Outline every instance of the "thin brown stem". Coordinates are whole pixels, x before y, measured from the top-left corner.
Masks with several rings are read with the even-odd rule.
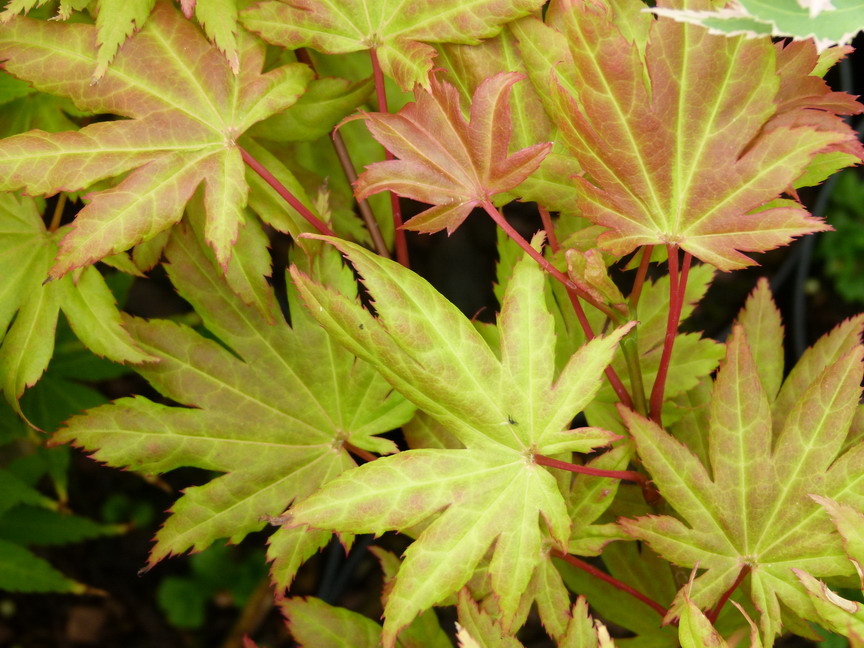
[[[691,257],[690,253],[685,253],[683,264],[679,278],[678,257],[678,247],[673,245],[667,245],[669,261],[670,291],[669,309],[663,349],[657,375],[652,389],[650,401],[650,416],[657,424],[662,426],[662,408],[666,380],[668,373],[671,356],[679,324],[683,303]]]
[[[538,205],[538,210],[540,214],[543,226],[546,233],[547,240],[553,253],[557,253],[560,248],[549,211],[544,207]]]
[[[368,462],[376,460],[377,458],[374,454],[356,446],[347,441],[343,441],[343,446],[347,451],[356,456]]]
[[[643,247],[642,251],[642,255],[629,300],[629,306],[634,317],[644,284],[653,250],[654,245],[648,245]]]
[[[391,256],[370,206],[367,200],[363,199],[357,201],[359,211],[370,234],[374,245],[379,255],[389,259]],[[331,135],[333,146],[347,179],[352,186],[358,177],[343,139],[338,130],[334,130]]]
[[[389,192],[391,202],[395,233],[395,246],[397,261],[405,267],[410,267],[406,236],[402,227],[403,223],[399,198],[393,191]],[[384,78],[375,48],[370,48],[370,54],[379,112],[388,113],[388,110]],[[395,159],[392,153],[385,148],[385,160]]]
[[[561,559],[595,577],[632,596],[652,609],[664,618],[668,611],[661,605],[646,595],[588,563],[568,554],[565,554],[557,550],[553,550],[553,555]]]
[[[705,615],[711,623],[715,624],[724,606],[733,593],[738,587],[750,571],[750,566],[745,564],[741,569],[736,579],[730,587],[726,590],[712,610]]]
[[[53,232],[57,230],[61,223],[62,217],[67,201],[67,194],[61,193],[58,198],[54,208],[51,221],[48,227],[48,231]]]
[[[287,202],[316,229],[322,234],[335,237],[336,235],[328,226],[319,219],[288,190],[277,178],[241,146],[237,146],[245,163],[251,168],[266,182]]]
[[[539,454],[533,454],[534,460],[537,464],[581,474],[618,479],[638,483],[642,489],[646,501],[652,502],[659,500],[659,493],[653,486],[646,476],[636,471],[625,470],[621,471],[600,469],[559,460]]]

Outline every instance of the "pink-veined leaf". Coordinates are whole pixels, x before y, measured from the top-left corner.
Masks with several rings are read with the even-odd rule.
[[[262,2],[242,12],[241,19],[244,25],[270,42],[289,48],[308,47],[330,54],[339,54],[374,49],[384,72],[397,81],[404,90],[410,90],[418,83],[426,87],[435,51],[428,43],[441,42],[471,44],[496,35],[504,23],[529,14],[543,6],[543,0],[425,0],[421,2],[400,0],[291,0],[287,2]]]
[[[543,538],[565,551],[569,541],[571,523],[565,501],[554,476],[530,458],[536,453],[555,454],[607,445],[614,436],[594,428],[566,430],[573,416],[594,397],[618,340],[632,327],[627,325],[596,339],[578,351],[556,378],[554,358],[554,322],[544,300],[544,272],[526,255],[516,265],[505,296],[499,321],[500,355],[491,349],[463,314],[421,278],[401,266],[344,241],[327,239],[348,257],[361,276],[375,302],[376,318],[353,300],[328,289],[293,268],[291,274],[312,314],[332,336],[375,366],[398,389],[464,444],[464,449],[420,449],[377,460],[348,473],[288,511],[289,524],[361,533],[410,528],[421,522],[430,522],[407,551],[385,608],[384,646],[393,646],[397,633],[419,613],[465,585],[491,546],[493,550],[488,568],[505,630],[514,625],[522,595],[542,557]],[[438,560],[442,551],[450,553],[447,561]]]
[[[201,336],[189,327],[163,320],[146,321],[131,317],[125,320],[137,343],[161,362],[142,366],[139,372],[162,394],[183,406],[170,408],[141,397],[125,398],[72,419],[54,438],[59,442],[73,442],[106,463],[156,474],[187,465],[225,473],[202,486],[187,489],[158,533],[150,557],[150,565],[171,554],[203,549],[218,538],[228,537],[235,542],[266,525],[261,516],[276,516],[295,498],[304,497],[353,464],[344,444],[383,454],[396,451],[395,443],[377,436],[409,420],[414,408],[392,389],[374,370],[334,343],[305,312],[292,289],[289,295],[291,326],[286,324],[273,298],[265,300],[257,308],[244,304],[223,280],[211,252],[190,227],[177,227],[166,250],[169,275],[182,296],[193,304],[209,331],[226,346]],[[274,582],[287,587],[299,565],[328,541],[328,533],[303,533],[279,528],[270,539]],[[333,284],[350,293],[357,286],[336,253],[328,252],[310,263]],[[265,304],[271,309],[269,318],[260,312]]]
[[[753,264],[743,252],[760,252],[784,245],[797,236],[826,229],[826,225],[796,204],[759,209],[790,188],[818,154],[849,150],[844,165],[863,155],[854,133],[837,115],[857,113],[863,109],[852,97],[832,93],[820,78],[811,75],[817,57],[802,56],[800,47],[775,48],[768,39],[751,40],[710,35],[704,28],[646,15],[640,20],[651,24],[645,53],[615,23],[613,9],[595,0],[559,0],[547,11],[547,26],[532,18],[520,22],[520,37],[562,52],[565,59],[545,72],[549,88],[549,112],[586,174],[573,178],[582,191],[578,206],[587,218],[611,229],[599,239],[605,248],[620,256],[641,245],[674,244],[725,271]],[[543,70],[531,74],[533,79],[543,79]],[[810,70],[797,64],[810,59]]]
[[[791,569],[802,569],[820,578],[855,573],[831,522],[810,495],[815,493],[858,506],[864,501],[864,455],[858,447],[838,457],[860,397],[864,348],[858,343],[815,376],[790,409],[775,441],[771,406],[741,325],[736,324],[727,345],[727,356],[715,382],[709,414],[708,465],[703,464],[685,446],[651,422],[629,411],[622,412],[635,440],[639,454],[660,492],[681,517],[651,516],[619,521],[628,533],[645,542],[665,558],[681,566],[703,570],[688,595],[702,610],[714,605],[747,566],[750,571],[743,584],[760,613],[764,643],[771,644],[781,625],[781,602],[799,616],[811,616],[813,607]],[[679,592],[675,610],[686,603]]]
[[[312,76],[308,67],[292,63],[264,73],[264,45],[246,33],[240,39],[240,72],[234,75],[224,57],[208,43],[202,33],[167,2],[159,2],[144,28],[125,44],[103,78],[95,85],[89,80],[96,57],[94,25],[62,24],[16,17],[0,33],[0,55],[7,70],[33,84],[38,89],[70,97],[82,109],[132,118],[96,123],[74,132],[50,134],[35,130],[0,141],[0,189],[45,194],[84,189],[99,180],[131,172],[114,187],[92,193],[62,243],[50,276],[54,278],[150,239],[179,221],[186,203],[200,184],[204,185],[204,200],[207,213],[206,237],[224,267],[242,223],[248,188],[237,140],[249,127],[295,102]],[[45,65],[46,57],[63,58],[64,65]]]
[[[407,229],[430,233],[445,229],[451,233],[460,225],[473,209],[497,194],[513,189],[539,166],[551,147],[551,143],[539,143],[509,154],[510,128],[509,96],[512,85],[524,77],[516,73],[500,73],[482,82],[473,95],[469,122],[463,115],[457,90],[451,85],[432,77],[430,90],[415,89],[415,101],[406,105],[397,114],[367,113],[363,116],[372,135],[399,159],[374,163],[358,178],[354,189],[359,200],[386,189],[434,206],[405,223]]]

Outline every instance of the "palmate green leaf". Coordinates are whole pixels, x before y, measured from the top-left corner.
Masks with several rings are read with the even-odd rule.
[[[482,81],[472,96],[470,117],[467,121],[461,109],[458,91],[451,85],[432,76],[429,90],[416,88],[414,102],[407,104],[397,113],[367,113],[362,116],[374,138],[399,159],[373,163],[354,183],[356,198],[361,199],[386,190],[433,205],[405,223],[405,228],[426,233],[433,233],[446,228],[449,234],[459,227],[472,210],[488,201],[491,197],[511,190],[537,169],[552,147],[549,142],[536,143],[509,154],[510,118],[509,98],[512,86],[523,78],[519,73],[501,73]]]
[[[62,231],[48,233],[32,199],[3,194],[0,198],[0,271],[5,278],[0,294],[0,378],[0,385],[8,402],[17,409],[17,402],[26,387],[31,386],[40,378],[53,354],[55,333],[59,311],[63,309],[73,330],[80,340],[94,352],[118,362],[139,363],[156,359],[142,350],[133,341],[122,325],[114,298],[99,271],[91,266],[74,277],[70,274],[60,280],[42,284],[57,249],[57,240]]]
[[[373,49],[376,53],[384,73],[396,80],[403,90],[410,90],[418,83],[427,87],[435,49],[426,43],[452,43],[473,44],[497,34],[503,24],[539,9],[543,4],[543,0],[427,0],[409,3],[404,0],[292,0],[288,2],[262,2],[242,12],[241,19],[244,25],[270,42],[288,48],[309,47],[330,54],[341,54]]]
[[[119,184],[107,190],[94,192],[63,240],[50,276],[55,277],[150,239],[180,220],[185,204],[202,183],[207,217],[206,236],[222,266],[226,264],[243,219],[248,190],[244,166],[236,141],[249,127],[295,102],[311,78],[311,70],[300,64],[289,64],[262,74],[265,46],[249,34],[240,34],[240,71],[234,75],[224,57],[170,3],[159,2],[146,26],[124,46],[103,78],[94,85],[89,80],[96,57],[94,25],[62,24],[17,17],[0,32],[0,54],[8,71],[31,82],[37,89],[70,97],[78,107],[98,113],[111,113],[133,119],[95,123],[75,132],[52,134],[34,131],[0,141],[0,189],[45,194],[83,189],[99,180],[130,172]],[[46,65],[44,61],[63,58],[64,65]]]
[[[813,607],[791,570],[800,568],[818,577],[838,576],[853,572],[838,535],[819,505],[809,495],[815,493],[857,506],[864,501],[864,473],[860,446],[838,457],[859,399],[864,348],[859,343],[815,375],[793,404],[774,441],[771,407],[742,326],[736,324],[727,345],[727,356],[713,389],[709,421],[709,465],[703,465],[687,448],[651,422],[625,410],[623,414],[636,443],[639,455],[660,491],[681,518],[652,516],[620,521],[629,534],[648,543],[660,555],[678,565],[705,570],[695,581],[689,596],[703,610],[714,604],[747,566],[751,571],[744,584],[760,613],[764,643],[770,644],[781,627],[781,602],[798,616],[813,617]],[[680,592],[676,602],[678,613],[684,602]]]
[[[578,351],[556,379],[554,361],[554,322],[544,302],[544,273],[527,255],[518,263],[510,280],[499,320],[500,358],[456,308],[416,274],[348,242],[327,239],[347,256],[361,276],[375,303],[376,318],[350,298],[327,289],[294,267],[291,273],[311,313],[332,336],[375,366],[400,391],[441,424],[466,447],[462,449],[418,449],[378,460],[347,473],[289,511],[289,524],[360,533],[408,529],[421,522],[431,522],[408,549],[385,608],[384,644],[391,647],[399,630],[421,612],[461,588],[493,545],[489,570],[504,629],[511,629],[524,591],[543,556],[542,546],[547,529],[551,542],[566,551],[571,525],[564,499],[554,477],[531,458],[536,455],[580,451],[609,444],[612,434],[598,429],[565,430],[574,416],[594,397],[617,342],[632,327],[628,325],[595,340]]]
[[[54,438],[59,442],[70,441],[92,452],[98,460],[148,473],[160,473],[185,465],[226,473],[203,486],[187,489],[156,538],[150,558],[151,565],[167,555],[205,548],[217,538],[227,537],[236,542],[265,524],[261,517],[281,513],[293,499],[305,496],[353,464],[344,443],[380,454],[397,450],[392,442],[373,435],[393,429],[409,419],[414,409],[370,368],[336,345],[297,305],[295,294],[289,294],[292,326],[287,326],[273,299],[263,302],[271,307],[269,318],[237,297],[221,277],[212,254],[193,231],[184,226],[175,231],[166,250],[169,276],[181,295],[193,305],[207,328],[225,347],[187,327],[167,321],[126,320],[137,343],[161,361],[141,367],[140,372],[162,394],[185,407],[168,407],[140,397],[123,399],[73,419]],[[290,547],[298,557],[306,557],[328,541],[329,534],[305,534],[280,530],[271,539],[273,546]],[[337,254],[329,254],[314,262],[319,273],[348,293],[356,288],[350,273],[341,267]],[[289,583],[301,558],[278,556],[273,579]]]
[[[74,10],[83,10],[89,5],[95,10],[96,18],[98,52],[92,78],[97,81],[102,78],[122,44],[146,23],[157,0],[60,0],[56,19],[67,20]],[[239,72],[239,58],[237,38],[237,11],[236,0],[179,0],[185,16],[191,19],[194,13],[210,39],[223,52],[235,74]],[[6,23],[19,13],[26,13],[35,8],[45,5],[48,0],[10,0],[0,15],[0,23]]]
[[[776,198],[802,175],[817,154],[842,151],[860,159],[864,153],[853,132],[837,115],[858,113],[863,108],[850,96],[831,92],[821,79],[810,75],[817,63],[813,48],[773,46],[770,41],[714,36],[703,28],[636,13],[629,20],[648,25],[648,44],[644,51],[615,22],[615,11],[608,5],[590,0],[561,0],[548,9],[545,25],[535,18],[520,21],[520,39],[562,53],[559,65],[534,71],[531,76],[551,84],[547,109],[586,175],[573,178],[581,192],[578,206],[586,218],[611,229],[600,238],[602,247],[620,257],[641,245],[672,243],[725,271],[753,263],[743,252],[768,250],[788,243],[793,237],[827,228],[797,204],[753,211]]]

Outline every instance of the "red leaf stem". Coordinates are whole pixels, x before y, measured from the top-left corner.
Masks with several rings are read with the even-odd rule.
[[[354,455],[363,459],[367,462],[375,461],[378,458],[370,452],[360,448],[354,445],[347,441],[344,441],[343,444],[344,449]]]
[[[309,222],[314,227],[323,235],[336,237],[336,234],[324,223],[319,219],[304,205],[274,176],[259,162],[254,158],[242,147],[237,146],[245,163],[273,188],[276,192]]]
[[[389,191],[392,209],[395,233],[395,249],[398,262],[405,267],[410,267],[406,236],[402,228],[403,222],[398,196],[394,192]],[[389,113],[387,103],[386,92],[383,73],[381,69],[375,48],[370,48],[370,54],[379,112]],[[394,155],[385,148],[385,160],[391,160],[395,159]]]
[[[635,314],[641,294],[653,250],[654,245],[647,245],[642,248],[642,255],[629,300],[630,311]]]
[[[635,482],[641,486],[646,501],[655,503],[659,498],[659,493],[644,475],[636,471],[625,470],[621,471],[600,469],[559,460],[539,454],[533,454],[534,460],[537,464],[560,469],[576,473],[600,477],[605,477]]]
[[[557,253],[560,248],[560,246],[555,233],[554,228],[549,211],[544,207],[538,205],[538,210],[540,214],[544,229],[546,233],[547,240],[553,253]]]
[[[620,321],[620,314],[604,304],[599,303],[579,289],[569,278],[556,268],[539,252],[532,247],[507,221],[488,199],[482,205],[487,214],[503,229],[505,233],[536,261],[545,270],[565,286],[578,319],[588,340],[592,340],[595,336],[588,320],[577,298],[583,298],[614,321]],[[626,406],[632,408],[632,400],[624,385],[610,365],[605,371],[607,377],[620,400]]]
[[[651,608],[663,617],[665,617],[668,611],[661,605],[647,596],[628,585],[586,562],[575,557],[553,549],[552,554],[561,559],[595,577],[632,596]]]
[[[711,623],[715,624],[720,613],[725,604],[750,571],[750,565],[744,565],[740,571],[736,579],[729,589],[723,594],[713,609],[705,615]]]
[[[667,245],[670,282],[670,299],[667,326],[659,369],[652,390],[650,401],[650,416],[657,424],[662,426],[662,407],[666,380],[675,339],[677,332],[686,289],[687,278],[692,257],[689,253],[685,253],[679,278],[678,257],[678,247],[673,245]]]
[[[618,397],[620,402],[629,408],[633,407],[631,396],[611,365],[604,370],[604,372],[609,382]],[[568,288],[567,293],[587,340],[589,341],[594,339],[595,335],[575,291]]]

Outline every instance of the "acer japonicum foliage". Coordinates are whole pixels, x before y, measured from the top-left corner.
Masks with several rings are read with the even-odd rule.
[[[141,375],[160,396],[131,395],[75,415],[50,437],[50,444],[72,443],[106,464],[151,475],[193,466],[218,475],[180,495],[156,536],[148,564],[268,528],[272,587],[295,639],[304,646],[513,647],[534,609],[551,646],[770,646],[785,631],[816,639],[818,626],[864,646],[864,611],[835,591],[860,588],[864,550],[864,412],[860,405],[864,316],[847,320],[784,368],[783,325],[766,279],[759,281],[722,342],[679,330],[720,272],[752,266],[760,254],[831,226],[808,212],[797,193],[864,159],[849,117],[864,111],[855,96],[832,90],[821,77],[852,48],[711,33],[692,16],[718,7],[705,0],[661,3],[655,16],[638,0],[520,0],[179,2],[58,2],[54,21],[40,0],[21,0],[0,13],[0,55],[8,120],[0,138],[0,332],[0,385],[7,402],[24,418],[20,398],[49,369],[60,310],[84,347]],[[499,231],[495,323],[471,320],[412,269],[403,231],[452,233],[469,218],[494,220]],[[335,536],[348,548],[356,535],[398,532],[409,541],[403,556],[372,546],[384,572],[383,623],[289,592],[297,571]],[[143,276],[160,264],[195,316],[148,320],[120,312],[104,277],[119,273]],[[535,204],[544,228],[527,240],[506,220],[501,207],[514,201]],[[288,267],[274,267],[270,242],[292,240]],[[456,606],[457,628],[439,626],[435,606]],[[403,224],[399,197],[427,205]],[[0,588],[28,590],[25,575],[0,579]],[[613,640],[605,622],[632,634]]]

